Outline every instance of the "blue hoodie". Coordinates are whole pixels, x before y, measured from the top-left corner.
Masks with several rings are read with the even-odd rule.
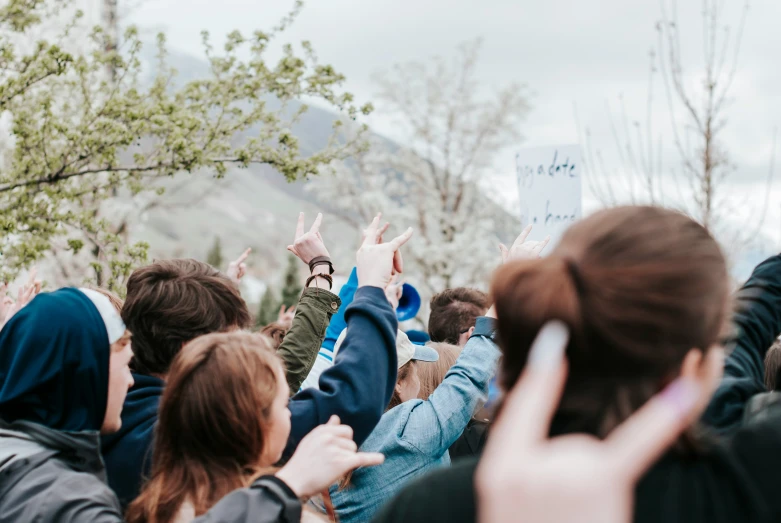
[[[74,288],[65,288],[55,292],[42,294],[13,316],[0,332],[0,418],[9,423],[17,421],[29,421],[55,430],[76,432],[100,430],[104,420],[107,402],[110,346],[107,330],[98,310],[84,293]]]
[[[122,418],[122,426],[119,432],[102,437],[101,445],[110,486],[115,492],[124,508],[139,494],[143,478],[148,478],[151,470],[151,449],[159,404],[165,383],[162,379],[151,376],[133,373],[134,385],[128,393],[123,407]]]

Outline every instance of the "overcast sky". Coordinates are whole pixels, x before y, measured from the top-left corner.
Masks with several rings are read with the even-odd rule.
[[[371,74],[403,61],[424,60],[435,55],[452,56],[459,43],[481,37],[484,43],[477,68],[487,88],[517,82],[526,83],[534,94],[531,100],[532,110],[523,129],[527,145],[578,143],[579,139],[574,107],[582,130],[589,128],[594,136],[594,146],[610,158],[615,148],[610,137],[606,104],[617,110],[619,97],[623,95],[631,119],[645,120],[648,85],[648,52],[656,44],[655,22],[660,18],[660,0],[350,0],[309,0],[295,24],[285,33],[285,41],[310,40],[321,59],[347,76],[346,88],[363,101],[372,99]],[[743,191],[753,208],[763,195],[761,179],[767,175],[774,127],[781,126],[781,69],[778,62],[781,51],[781,0],[753,0],[749,11],[729,115],[729,125],[723,136],[739,169],[732,178],[735,191]],[[292,0],[148,0],[130,12],[127,19],[150,31],[164,30],[171,47],[201,57],[200,31],[207,28],[217,40],[235,28],[247,33],[272,27],[292,5]],[[685,65],[695,79],[703,64],[701,0],[682,0],[678,9]],[[655,135],[669,135],[669,117],[659,82],[656,86]],[[737,26],[743,4],[742,0],[718,0],[725,5],[724,22]],[[767,231],[779,239],[781,218],[781,198],[773,203]],[[380,116],[370,121],[381,133],[394,134]],[[512,155],[498,160],[512,172]],[[777,173],[777,185],[781,186],[781,173]]]

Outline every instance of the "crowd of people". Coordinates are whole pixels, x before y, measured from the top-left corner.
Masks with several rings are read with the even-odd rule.
[[[547,242],[531,242],[528,226],[510,247],[501,246],[489,293],[467,288],[443,289],[431,299],[427,341],[400,329],[396,311],[402,294],[403,246],[414,239],[412,228],[386,242],[388,227],[378,214],[364,231],[349,278],[336,295],[332,290],[334,269],[317,217],[308,231],[301,213],[290,249],[309,270],[296,308],[280,309],[279,320],[256,331],[239,288],[247,252],[224,272],[191,259],[158,260],[131,273],[124,300],[98,287],[43,290],[34,273],[14,298],[0,303],[0,521],[174,523],[201,522],[551,522],[781,522],[781,502],[772,479],[781,465],[781,353],[773,346],[781,332],[781,256],[770,257],[735,293],[722,250],[705,228],[679,212],[648,206],[627,206],[600,211],[574,224],[548,253]]]

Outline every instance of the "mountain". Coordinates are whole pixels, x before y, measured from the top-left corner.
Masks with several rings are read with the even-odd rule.
[[[232,168],[222,180],[204,172],[178,175],[166,183],[167,190],[154,207],[141,213],[132,228],[131,240],[145,240],[151,245],[151,258],[188,257],[204,259],[216,236],[220,238],[225,259],[232,259],[249,246],[254,250],[248,262],[250,275],[261,280],[275,280],[285,265],[286,246],[292,242],[299,211],[305,212],[307,228],[324,206],[317,202],[315,195],[305,190],[307,181],[288,182],[283,176],[267,165],[253,165],[248,168]],[[328,143],[337,114],[309,104],[307,111],[293,127],[294,134],[298,138],[303,156],[322,148]],[[348,272],[354,261],[354,254],[359,238],[354,228],[334,215],[326,214],[321,230],[336,266]],[[168,61],[178,71],[177,84],[209,75],[208,62],[188,55],[172,52]],[[257,134],[257,128],[235,137],[239,141]],[[291,113],[300,107],[300,103],[290,103],[286,111]],[[144,57],[145,64],[154,63],[150,49]],[[270,100],[268,105],[280,107],[278,102]],[[249,301],[260,299],[250,296]]]

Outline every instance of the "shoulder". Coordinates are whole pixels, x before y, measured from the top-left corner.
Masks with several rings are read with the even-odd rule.
[[[86,519],[87,516],[94,517],[100,515],[115,515],[120,519],[122,515],[121,508],[117,499],[113,492],[103,481],[91,474],[71,471],[67,471],[58,478],[52,485],[47,495],[46,505],[52,510],[65,510],[75,515]]]
[[[388,523],[413,521],[442,522],[476,522],[476,508],[473,479],[477,464],[477,459],[466,459],[448,468],[440,469],[425,475],[408,484],[396,497],[389,501],[375,519],[373,523]]]
[[[25,520],[34,520],[67,522],[74,521],[122,521],[122,512],[116,497],[106,484],[92,474],[73,471],[56,459],[50,459],[25,475],[5,497],[2,511],[7,514],[12,512]]]

